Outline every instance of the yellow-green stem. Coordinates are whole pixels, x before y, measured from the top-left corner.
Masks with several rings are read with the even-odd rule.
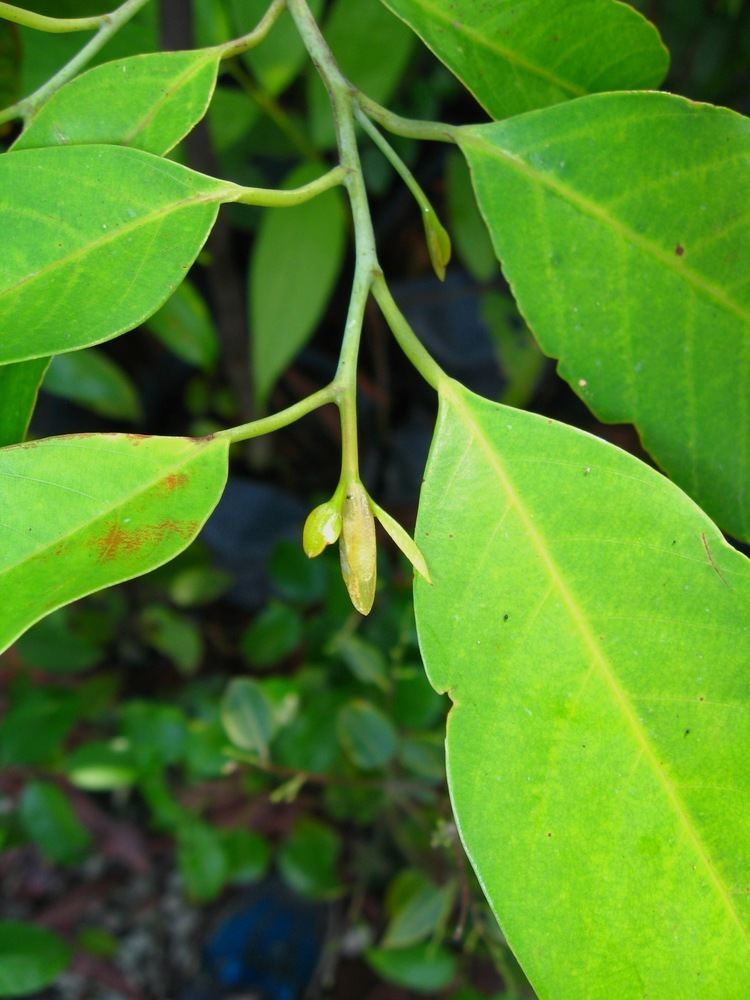
[[[8,20],[21,26],[48,33],[66,33],[97,30],[105,23],[110,15],[106,14],[95,16],[75,18],[57,18],[44,15],[4,2],[0,2],[0,19]]]

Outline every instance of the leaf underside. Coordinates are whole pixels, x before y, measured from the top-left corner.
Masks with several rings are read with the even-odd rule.
[[[0,606],[3,610],[0,626],[0,652],[36,621],[57,608],[87,594],[144,573],[172,559],[193,540],[218,501],[226,481],[228,444],[217,439],[151,438],[132,435],[75,435],[52,438],[0,450]]]
[[[420,35],[427,45],[469,89],[493,118],[500,119],[597,92],[624,89],[649,89],[658,87],[665,77],[670,57],[655,28],[632,7],[612,0],[494,0],[490,4],[472,0],[382,0],[395,13],[399,15]]]
[[[735,113],[664,94],[611,94],[589,97],[502,123],[461,129],[460,144],[471,166],[476,193],[504,270],[523,313],[544,351],[560,360],[560,373],[602,421],[634,422],[647,449],[665,470],[727,530],[739,538],[750,539],[750,267],[750,216],[738,208],[750,183],[750,121]]]
[[[420,505],[417,539],[430,565],[433,586],[416,581],[415,600],[421,647],[432,684],[453,698],[447,741],[449,783],[461,836],[504,931],[541,998],[674,997],[738,998],[750,996],[750,815],[744,805],[750,790],[746,748],[749,740],[750,573],[747,560],[727,545],[713,523],[673,484],[635,459],[598,439],[535,415],[498,406],[450,382],[442,392],[440,416]]]

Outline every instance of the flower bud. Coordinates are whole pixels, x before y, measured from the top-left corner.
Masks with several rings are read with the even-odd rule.
[[[374,602],[377,578],[377,567],[375,523],[368,496],[361,483],[350,481],[347,485],[342,512],[342,531],[340,543],[340,558],[343,578],[354,607],[363,615],[368,615]]]
[[[444,281],[447,266],[451,258],[452,249],[450,236],[439,220],[432,207],[423,212],[423,221],[428,251],[434,271],[439,280]]]
[[[337,541],[341,532],[342,522],[340,507],[332,499],[318,506],[311,511],[306,520],[303,531],[303,548],[308,558],[313,558],[321,554],[325,547]]]

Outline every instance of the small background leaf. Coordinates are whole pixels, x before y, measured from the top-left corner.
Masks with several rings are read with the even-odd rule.
[[[20,797],[18,809],[21,822],[31,841],[38,846],[48,861],[60,864],[71,864],[81,861],[91,844],[90,835],[75,814],[68,798],[58,786],[48,782],[33,781],[26,785]]]
[[[91,348],[84,351],[73,352],[54,357],[45,376],[42,388],[46,392],[89,409],[101,416],[135,422],[142,418],[142,410],[136,387],[120,366],[101,351]]]
[[[32,994],[52,983],[67,966],[71,956],[70,949],[56,934],[40,926],[13,921],[0,921],[0,997],[17,997]]]
[[[393,757],[397,748],[397,735],[388,717],[373,705],[363,700],[358,700],[345,705],[339,712],[337,722],[338,733],[343,747],[355,765],[364,770],[376,770],[385,766]]]
[[[340,191],[330,190],[310,201],[294,208],[270,209],[263,216],[251,259],[249,275],[249,317],[251,336],[252,373],[258,404],[264,406],[277,378],[313,334],[336,283],[343,260],[346,230],[345,215]],[[285,180],[283,187],[299,187],[321,175],[321,169],[313,165],[304,165],[295,169]]]
[[[154,335],[172,352],[186,362],[208,372],[214,370],[219,355],[219,338],[212,316],[204,300],[191,282],[184,281],[162,307],[149,318],[147,325]]]

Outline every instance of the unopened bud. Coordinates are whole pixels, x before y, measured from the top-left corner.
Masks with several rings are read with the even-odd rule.
[[[340,507],[333,500],[329,500],[313,509],[307,517],[303,531],[303,548],[308,558],[313,558],[321,554],[326,546],[333,544],[337,541],[341,532],[342,522]]]
[[[340,558],[343,578],[354,607],[363,615],[368,615],[374,602],[377,578],[377,565],[375,523],[367,493],[360,483],[354,482],[347,484],[342,513],[342,531],[340,545]]]
[[[451,258],[452,248],[450,236],[441,223],[433,209],[429,209],[423,212],[423,220],[428,251],[434,271],[440,281],[444,280],[447,266]]]

